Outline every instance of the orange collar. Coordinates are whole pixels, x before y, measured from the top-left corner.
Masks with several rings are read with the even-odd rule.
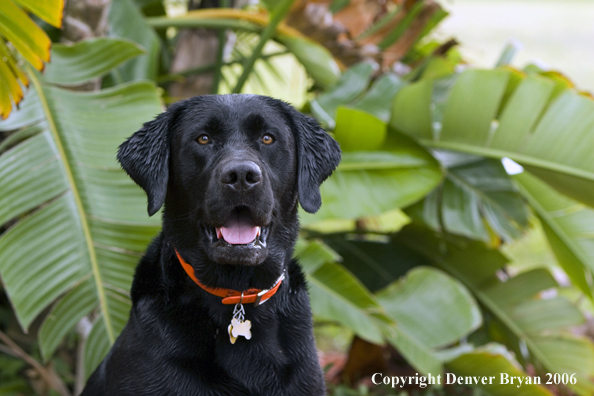
[[[205,285],[200,282],[195,275],[193,267],[183,260],[180,254],[175,250],[177,256],[181,264],[185,271],[196,284],[209,293],[219,297],[223,297],[222,303],[226,305],[242,303],[254,303],[255,306],[261,305],[275,294],[284,278],[284,271],[280,276],[274,286],[270,289],[259,289],[251,288],[243,292],[237,291],[232,289],[216,288],[212,288]]]

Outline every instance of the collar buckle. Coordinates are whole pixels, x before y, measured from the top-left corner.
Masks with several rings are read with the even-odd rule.
[[[254,302],[254,307],[256,307],[266,302],[269,299],[265,299],[264,301],[261,301],[262,297],[272,289],[273,289],[279,285],[283,281],[285,277],[285,274],[284,269],[283,271],[271,289],[265,289],[256,294],[256,299]]]

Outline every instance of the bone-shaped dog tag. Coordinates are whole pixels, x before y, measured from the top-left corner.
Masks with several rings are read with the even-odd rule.
[[[242,304],[238,303],[234,308],[233,317],[231,323],[228,327],[228,330],[230,338],[230,342],[234,344],[239,336],[244,336],[247,340],[251,339],[251,322],[248,320],[244,320],[245,311]]]
[[[242,336],[246,338],[247,340],[251,339],[251,324],[250,320],[240,321],[234,317],[231,322],[230,329],[230,335],[235,338]],[[231,342],[234,343],[234,341]]]

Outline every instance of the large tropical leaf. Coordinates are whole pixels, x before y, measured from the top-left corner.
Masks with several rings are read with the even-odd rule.
[[[22,86],[29,86],[29,80],[23,70],[18,58],[6,45],[4,39],[8,41],[14,46],[15,50],[37,70],[42,70],[45,63],[49,62],[50,56],[51,41],[45,32],[27,15],[26,11],[33,13],[48,23],[56,27],[61,27],[62,21],[62,13],[64,6],[64,0],[49,0],[40,2],[32,0],[3,0],[0,4],[0,59],[3,59],[0,63],[0,118],[5,119],[11,112],[13,104],[18,105],[24,96]],[[18,4],[26,9],[21,9]]]
[[[343,153],[341,162],[335,174],[320,187],[324,204],[315,217],[301,212],[302,223],[306,226],[317,221],[332,219],[354,219],[373,216],[409,205],[420,199],[435,187],[443,177],[440,166],[432,155],[412,140],[391,128],[386,124],[392,99],[404,84],[392,74],[384,74],[367,90],[375,65],[368,63],[360,63],[347,70],[335,85],[311,103],[311,110],[316,117],[334,131],[334,138],[340,143]]]
[[[353,108],[364,111],[372,115],[385,122],[390,121],[391,113],[392,101],[395,96],[406,84],[406,83],[393,73],[386,73],[376,79],[361,99],[351,104]]]
[[[324,235],[324,242],[342,257],[342,265],[350,271],[371,291],[375,292],[395,282],[416,266],[425,265],[426,261],[419,257],[417,253],[404,244],[399,243],[392,240],[372,240],[354,237],[350,238],[346,235]]]
[[[386,310],[396,321],[400,329],[419,341],[430,349],[444,347],[457,341],[479,327],[482,322],[481,314],[474,299],[462,284],[448,275],[437,269],[428,267],[418,267],[408,272],[406,277],[390,285],[376,294],[379,301]]]
[[[313,114],[317,117],[319,121],[326,125],[331,129],[334,129],[336,124],[336,113],[339,106],[348,104],[358,98],[365,91],[368,86],[373,73],[378,67],[371,63],[363,62],[348,69],[334,85],[316,99],[311,102],[311,107]]]
[[[442,272],[433,268],[415,268],[403,277],[392,275],[392,267],[398,267],[401,251],[384,254],[381,261],[366,255],[370,254],[357,247],[365,242],[348,240],[345,234],[323,237],[334,246],[339,246],[345,260],[349,260],[358,275],[380,269],[377,276],[395,280],[377,294],[377,299],[389,317],[395,322],[396,326],[368,319],[369,324],[375,323],[381,331],[381,337],[397,348],[414,367],[425,373],[439,373],[442,368],[442,359],[435,350],[454,343],[481,325],[481,318],[477,304],[463,285]],[[322,249],[311,250],[312,244],[307,250],[302,248],[311,258],[299,260],[310,270],[320,268],[320,258],[324,257]],[[310,292],[315,313],[318,305],[324,300],[328,301],[328,297],[320,295],[316,289],[319,285],[315,279],[310,278]],[[340,279],[336,267],[333,273],[326,269],[328,276],[321,280],[324,287],[335,282],[330,276],[337,278],[336,282],[348,284],[344,279]],[[346,302],[335,306],[335,316],[345,318],[351,309]],[[377,245],[368,249],[372,253],[392,244],[377,242],[368,242]],[[335,289],[341,294],[355,294],[343,287]],[[353,330],[353,324],[343,320],[341,322]],[[317,266],[312,266],[307,262],[318,262]],[[368,337],[369,341],[378,343]],[[311,274],[316,276],[317,270]],[[319,252],[313,256],[313,251]],[[355,329],[356,334],[361,334]]]
[[[41,76],[30,72],[29,77],[33,85],[28,105],[35,116],[28,121],[37,126],[39,133],[15,146],[0,156],[0,183],[3,205],[0,221],[17,220],[0,238],[0,272],[17,317],[24,330],[54,300],[59,299],[45,319],[40,332],[40,344],[43,355],[48,359],[60,341],[80,318],[94,312],[94,325],[87,342],[85,363],[88,374],[105,354],[126,322],[130,305],[128,293],[137,260],[151,238],[159,229],[158,219],[150,220],[144,210],[145,197],[120,169],[115,159],[118,145],[144,122],[161,111],[158,95],[153,84],[142,82],[122,85],[108,90],[90,93],[73,92],[45,83]],[[0,122],[0,130],[5,130],[27,121],[17,112],[7,122]],[[102,68],[95,68],[97,74],[87,73],[86,78],[98,78],[103,72]],[[95,45],[105,45],[101,40],[89,44],[89,55]],[[112,45],[118,49],[121,42],[113,41]]]
[[[377,295],[379,302],[396,322],[397,338],[388,337],[388,341],[393,344],[414,367],[425,373],[441,373],[441,359],[434,353],[435,349],[454,343],[474,330],[481,324],[482,318],[476,303],[466,288],[457,281],[446,274],[433,268],[420,267],[412,270],[405,277],[382,290]]]
[[[141,46],[144,50],[144,55],[138,56],[124,64],[114,71],[115,80],[119,82],[124,82],[145,79],[150,79],[155,80],[157,75],[159,60],[160,40],[154,30],[147,24],[143,15],[137,4],[132,0],[119,0],[114,2],[110,5],[108,18],[110,27],[110,33],[112,36],[130,40],[135,42]]]
[[[528,210],[516,187],[500,161],[465,154],[446,151],[438,151],[434,153],[446,169],[444,182],[420,203],[407,211],[410,215],[419,219],[436,229],[442,229],[448,232],[488,242],[494,233],[507,240],[519,237],[522,230],[528,226]]]
[[[336,321],[344,325],[362,338],[376,344],[382,344],[384,340],[382,329],[393,321],[387,317],[384,310],[369,291],[347,270],[335,262],[339,257],[329,248],[319,241],[306,242],[302,241],[297,248],[295,253],[306,271],[312,308],[315,317]]]
[[[71,45],[57,44],[52,48],[53,60],[45,71],[44,76],[44,81],[66,86],[74,86],[109,73],[113,68],[144,53],[142,49],[132,41],[114,38],[96,38],[78,42]],[[105,56],[108,50],[111,55]]]
[[[559,193],[538,179],[525,172],[514,177],[521,190],[540,220],[549,244],[559,263],[576,286],[592,299],[592,287],[589,281],[592,277],[585,275],[594,271],[594,209],[577,202],[566,196]]]
[[[594,101],[573,90],[560,85],[552,78],[534,74],[526,76],[510,69],[472,70],[462,72],[445,95],[434,81],[425,80],[402,89],[395,99],[391,122],[392,126],[419,139],[425,145],[495,158],[509,157],[522,165],[529,171],[560,191],[594,207],[594,158],[591,154],[594,146]],[[443,116],[437,111],[431,111],[443,107]]]
[[[572,389],[582,395],[590,395],[594,389],[594,384],[590,380],[594,373],[594,347],[590,341],[572,336],[565,329],[584,323],[583,315],[574,305],[564,298],[558,297],[547,299],[538,298],[537,292],[556,286],[556,282],[541,268],[520,275],[505,282],[500,281],[495,272],[505,264],[506,260],[499,252],[485,248],[484,244],[459,238],[446,238],[414,225],[405,228],[394,238],[409,246],[432,263],[457,278],[472,292],[475,297],[492,315],[496,321],[491,325],[505,330],[499,336],[517,353],[518,358],[522,358],[520,343],[525,344],[531,356],[541,368],[543,372],[576,373],[577,384],[571,385]],[[566,351],[577,349],[579,344],[583,349],[579,355],[580,362],[579,367],[566,358]]]
[[[346,125],[337,136],[339,142],[344,138],[350,138],[358,132],[363,141],[368,133],[370,139],[381,142],[382,151],[345,151],[338,169],[321,187],[323,205],[315,216],[302,212],[300,215],[302,223],[306,226],[318,221],[332,219],[354,219],[376,215],[414,203],[430,191],[440,182],[442,175],[438,162],[424,149],[408,137],[389,129],[384,138],[375,139],[372,133],[383,134],[382,129],[369,130],[357,129],[358,122]],[[364,114],[363,118],[367,119],[367,113],[354,112],[357,114]]]

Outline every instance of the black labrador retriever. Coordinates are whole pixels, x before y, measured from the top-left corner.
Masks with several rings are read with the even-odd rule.
[[[82,394],[86,396],[97,395],[252,395],[324,395],[325,387],[314,344],[310,306],[304,276],[292,255],[298,232],[298,201],[307,212],[316,212],[321,204],[319,186],[337,166],[341,156],[339,146],[312,118],[303,115],[282,101],[255,95],[198,96],[175,104],[135,133],[119,148],[118,159],[126,172],[148,195],[148,214],[153,215],[164,205],[162,232],[152,242],[137,268],[131,292],[132,307],[128,323],[107,356],[91,376]]]

